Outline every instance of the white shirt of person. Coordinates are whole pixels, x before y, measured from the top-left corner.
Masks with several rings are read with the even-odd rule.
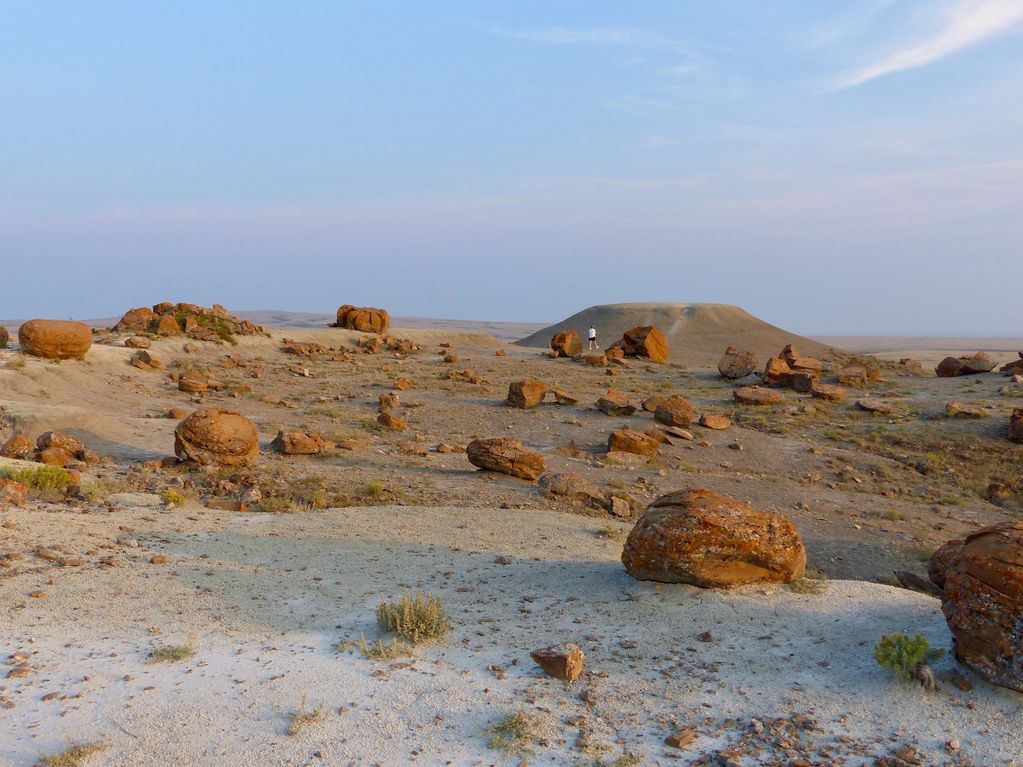
[[[590,340],[592,340],[596,338],[597,334],[595,328],[591,327],[589,330],[589,334],[588,336]]]

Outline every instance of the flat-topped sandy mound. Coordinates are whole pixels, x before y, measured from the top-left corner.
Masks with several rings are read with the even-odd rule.
[[[670,346],[670,359],[674,362],[703,367],[715,365],[726,347],[732,345],[751,351],[764,358],[775,355],[787,344],[794,344],[803,355],[827,359],[833,351],[831,347],[787,331],[763,321],[739,307],[722,304],[694,303],[625,303],[593,306],[518,341],[519,345],[533,347],[549,347],[552,336],[557,332],[575,330],[583,340],[591,324],[597,329],[601,347],[605,348],[619,339],[626,330],[636,326],[655,325],[663,332]]]

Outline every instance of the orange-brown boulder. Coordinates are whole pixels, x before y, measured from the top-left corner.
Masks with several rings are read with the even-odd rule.
[[[10,338],[9,332],[6,327],[0,325],[0,348],[7,348]]]
[[[204,374],[198,371],[187,371],[178,378],[178,387],[180,391],[191,393],[203,393],[207,391],[209,387],[208,379]]]
[[[688,428],[696,418],[696,412],[694,406],[686,399],[679,395],[672,395],[654,409],[654,419],[658,422],[670,426],[682,428]]]
[[[386,310],[370,307],[357,307],[350,305],[343,305],[338,310],[335,325],[339,327],[351,329],[360,332],[381,334],[387,331],[390,325],[390,316]]]
[[[151,340],[145,337],[135,335],[137,336],[132,336],[125,340],[124,345],[129,348],[140,349],[147,349],[151,347]]]
[[[473,465],[485,470],[489,470],[532,481],[540,477],[546,470],[544,459],[540,453],[525,448],[519,440],[505,438],[475,439],[466,448],[467,458]]]
[[[19,341],[22,351],[32,356],[60,360],[84,358],[92,343],[92,332],[88,325],[78,322],[55,320],[37,320],[24,323],[19,330]]]
[[[769,358],[765,366],[763,374],[763,380],[766,384],[774,386],[784,386],[788,385],[788,380],[791,373],[791,368],[785,360],[780,358]]]
[[[660,442],[657,438],[642,432],[627,428],[614,431],[609,437],[607,446],[608,452],[623,452],[646,456],[654,456],[658,454]]]
[[[412,389],[414,385],[410,379],[402,377],[395,380],[393,388],[400,391],[404,391]]]
[[[608,359],[607,355],[588,354],[581,357],[585,364],[591,367],[603,367],[607,365]]]
[[[70,435],[54,431],[49,431],[42,434],[37,438],[36,445],[40,451],[50,448],[60,448],[70,457],[78,458],[85,453],[86,449],[85,445],[78,439]]]
[[[547,384],[535,379],[524,379],[509,384],[506,402],[510,406],[523,409],[529,409],[537,406],[542,403],[548,390]]]
[[[787,377],[787,385],[793,390],[800,393],[810,393],[817,382],[820,374],[815,371],[803,369],[794,369]]]
[[[782,400],[782,396],[778,392],[756,386],[751,387],[739,387],[733,390],[733,399],[742,404],[759,406],[779,404]]]
[[[957,358],[949,356],[943,359],[935,368],[935,372],[938,377],[954,377],[960,374],[963,366],[962,361]]]
[[[272,448],[280,453],[288,455],[314,455],[322,452],[324,445],[323,439],[320,435],[311,432],[289,431],[281,430],[271,443]]]
[[[1008,437],[1011,442],[1023,443],[1023,408],[1015,408],[1010,415],[1008,430]]]
[[[867,367],[860,365],[849,365],[838,370],[836,374],[836,378],[839,384],[859,388],[864,388],[867,384],[869,379]]]
[[[663,363],[668,361],[669,349],[667,341],[659,329],[655,326],[639,326],[626,331],[622,338],[614,344],[614,348],[620,348],[625,356],[646,358],[654,362]]]
[[[555,334],[552,338],[551,343],[551,347],[553,351],[557,352],[559,357],[572,357],[582,353],[583,349],[583,345],[579,335],[574,331],[570,330]]]
[[[395,392],[383,392],[378,397],[378,411],[381,412],[398,409],[400,406],[400,396]]]
[[[125,313],[112,330],[118,332],[145,332],[149,330],[152,322],[157,318],[158,314],[147,307],[132,309]]]
[[[988,353],[980,351],[970,357],[962,359],[962,365],[959,375],[969,375],[990,372],[997,366],[997,361]]]
[[[714,430],[727,430],[732,424],[731,420],[727,415],[721,414],[701,414],[698,424],[703,427]]]
[[[805,571],[806,555],[801,537],[791,522],[781,515],[765,512],[726,496],[704,489],[676,491],[652,502],[630,533],[622,553],[622,561],[630,575],[638,579],[726,588],[757,582],[790,582],[801,577]]]
[[[717,369],[724,378],[733,380],[745,377],[753,373],[757,365],[757,358],[752,352],[740,350],[732,346],[728,346],[718,363]]]
[[[26,460],[30,458],[35,448],[31,441],[24,434],[15,434],[6,441],[0,449],[0,457]]]
[[[390,431],[404,431],[407,427],[405,420],[387,411],[379,413],[377,419],[377,423],[383,428]]]
[[[954,639],[954,652],[959,661],[993,683],[1023,692],[1023,522],[1011,521],[980,529],[961,542],[954,542],[938,550],[942,557],[930,567],[932,579],[942,586],[942,608]]]
[[[596,403],[597,408],[608,415],[617,416],[629,416],[636,412],[636,408],[631,402],[626,395],[614,389],[608,389],[605,395],[598,399]]]
[[[813,397],[829,402],[836,403],[841,403],[846,398],[847,390],[841,386],[830,384],[825,384],[815,383],[811,389],[811,393]]]
[[[181,460],[190,460],[196,463],[229,466],[246,466],[252,464],[259,455],[258,433],[254,423],[236,411],[218,408],[203,408],[195,412],[179,423],[175,430],[174,454]]]
[[[39,450],[36,454],[36,460],[45,465],[62,468],[67,466],[71,459],[67,452],[61,448],[57,447],[49,447]]]
[[[651,413],[655,412],[658,406],[667,402],[667,397],[660,395],[654,395],[643,400],[640,407],[645,411]]]
[[[0,509],[10,506],[24,506],[27,501],[29,488],[25,485],[10,479],[0,479]]]

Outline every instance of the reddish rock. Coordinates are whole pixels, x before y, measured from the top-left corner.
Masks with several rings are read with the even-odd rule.
[[[285,431],[281,430],[270,445],[278,452],[287,455],[312,455],[321,453],[324,446],[323,438],[314,432]]]
[[[0,479],[0,509],[9,506],[15,506],[19,507],[24,506],[28,498],[28,487],[21,483],[8,479]]]
[[[755,386],[753,387],[739,387],[733,390],[733,397],[738,403],[759,406],[779,404],[782,400],[782,396],[778,392]]]
[[[196,463],[229,466],[250,466],[259,455],[258,433],[254,423],[236,411],[218,408],[204,408],[195,412],[179,423],[175,430],[174,454],[182,460],[190,460]]]
[[[0,349],[7,348],[10,338],[9,332],[7,328],[1,325],[0,326]]]
[[[84,358],[92,344],[92,332],[88,325],[78,322],[54,320],[30,320],[19,327],[19,342],[23,352],[32,356],[48,359],[64,360]]]
[[[893,406],[890,404],[881,400],[873,398],[863,398],[858,400],[854,403],[854,407],[858,410],[878,414],[886,415],[893,413]]]
[[[812,388],[810,392],[814,398],[820,399],[834,403],[841,403],[845,398],[847,393],[846,389],[838,385],[817,383]]]
[[[951,356],[945,358],[936,366],[935,370],[937,377],[953,377],[959,375],[963,365],[960,359]]]
[[[31,441],[24,434],[15,434],[6,441],[0,449],[0,457],[26,460],[30,458],[35,448]]]
[[[959,373],[961,375],[968,375],[990,372],[996,367],[997,362],[992,356],[985,352],[981,351],[971,356],[962,360],[962,366]]]
[[[578,396],[557,388],[553,388],[551,391],[555,398],[557,404],[567,406],[577,405],[580,401]]]
[[[443,361],[448,364],[455,364],[460,362],[460,358],[457,354],[449,352],[443,356]]]
[[[336,320],[336,327],[352,329],[361,332],[383,334],[390,327],[390,317],[388,312],[382,309],[370,307],[357,307],[350,305],[343,305],[338,310]]]
[[[147,349],[151,347],[151,340],[142,336],[132,336],[124,341],[125,346],[129,348],[140,349]]]
[[[406,422],[401,418],[385,411],[379,414],[377,418],[377,423],[386,430],[393,431],[404,431],[407,427]]]
[[[399,378],[395,380],[392,388],[396,390],[403,391],[412,389],[414,385],[410,379],[406,378]]]
[[[398,394],[394,392],[386,392],[380,394],[378,397],[378,411],[383,412],[400,409],[400,398]]]
[[[667,402],[667,397],[662,395],[654,395],[643,400],[640,407],[645,411],[652,413],[655,412],[657,407]]]
[[[510,406],[523,409],[529,409],[537,406],[542,403],[548,390],[547,385],[537,379],[524,379],[509,384],[506,402]]]
[[[1023,408],[1015,408],[1010,415],[1008,430],[1008,439],[1014,442],[1023,443]]]
[[[208,381],[205,375],[198,371],[189,371],[181,375],[178,381],[178,387],[180,391],[191,393],[205,393],[209,387]]]
[[[153,370],[159,370],[164,369],[165,365],[160,359],[154,356],[149,351],[143,350],[136,354],[133,363],[137,361],[139,363],[145,368]]]
[[[605,395],[600,398],[596,403],[597,408],[608,415],[617,416],[629,416],[636,412],[636,408],[631,402],[626,395],[614,389],[608,389]]]
[[[985,418],[990,416],[990,412],[979,406],[972,405],[968,405],[956,400],[952,400],[945,404],[945,414],[951,417],[974,418]]]
[[[70,460],[70,457],[65,450],[58,447],[49,447],[44,449],[39,450],[36,455],[36,460],[42,464],[61,468],[66,467]]]
[[[694,406],[682,396],[672,395],[654,409],[654,419],[659,423],[680,428],[688,428],[696,418],[696,412]]]
[[[568,682],[573,682],[579,677],[583,670],[585,662],[585,654],[579,646],[573,643],[566,643],[539,649],[530,652],[530,656],[543,670],[549,676]]]
[[[770,358],[765,365],[763,376],[763,381],[767,384],[773,386],[787,386],[791,369],[785,360],[778,358]]]
[[[125,313],[112,330],[119,332],[146,332],[150,330],[151,323],[159,316],[151,309],[147,307],[132,309]]]
[[[836,378],[839,384],[859,388],[864,388],[868,382],[868,372],[866,367],[861,365],[850,365],[839,370],[836,374]]]
[[[158,336],[173,336],[181,334],[181,329],[176,318],[173,314],[164,314],[159,319],[155,331]]]
[[[482,469],[498,472],[532,481],[538,479],[546,469],[543,457],[540,453],[526,449],[519,440],[505,438],[475,439],[466,448],[467,459],[474,465]]]
[[[724,378],[733,380],[745,377],[753,373],[757,365],[757,358],[752,352],[740,350],[732,346],[728,346],[718,363],[717,369]]]
[[[801,538],[792,523],[781,515],[765,512],[710,490],[693,489],[666,494],[652,503],[630,533],[622,554],[622,562],[632,577],[644,580],[688,583],[702,587],[729,587],[758,582],[790,582],[803,576],[807,556]]]
[[[37,438],[36,445],[40,451],[50,448],[60,448],[70,457],[79,458],[86,450],[85,445],[78,439],[70,435],[54,431],[46,431]]]
[[[609,452],[623,452],[647,456],[657,456],[659,448],[660,441],[651,435],[631,429],[621,429],[615,431],[609,436],[607,448]]]
[[[819,378],[819,374],[813,370],[795,369],[787,376],[787,385],[793,390],[800,393],[811,393]]]
[[[943,586],[942,608],[954,639],[954,651],[958,660],[992,683],[1023,692],[1023,522],[1011,521],[980,529],[960,543],[947,544],[934,555],[942,554],[936,563],[932,560],[932,579]]]
[[[570,330],[555,334],[551,341],[551,349],[556,352],[559,357],[565,357],[569,358],[582,353],[583,349],[583,345],[579,335],[574,331]]]
[[[663,363],[668,361],[669,355],[669,349],[668,344],[664,336],[656,326],[639,326],[626,331],[621,339],[613,347],[621,349],[625,356],[646,358],[654,362]]]
[[[539,484],[541,492],[545,495],[566,498],[570,500],[577,501],[596,508],[605,508],[607,501],[606,495],[588,480],[579,474],[567,473],[547,473],[540,477]]]
[[[589,354],[591,355],[583,355],[582,359],[589,367],[605,367],[607,364],[607,357],[604,355]]]
[[[731,420],[728,416],[721,414],[702,414],[699,420],[699,425],[705,428],[716,430],[724,430],[729,428],[732,424]]]

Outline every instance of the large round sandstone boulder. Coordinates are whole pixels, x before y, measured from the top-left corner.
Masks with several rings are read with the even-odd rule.
[[[790,582],[803,576],[807,557],[801,537],[791,522],[781,515],[765,512],[726,496],[704,489],[692,489],[666,494],[652,503],[630,533],[622,553],[622,561],[631,576],[639,579],[673,583],[687,583],[702,587],[730,587],[759,582]]]
[[[935,552],[929,571],[932,580],[942,588],[942,608],[954,639],[954,651],[958,660],[995,684],[1023,692],[1023,522],[1011,521],[980,529],[962,541],[950,542]]]
[[[19,341],[22,351],[30,355],[43,358],[60,360],[84,358],[92,343],[92,331],[85,323],[68,321],[35,319],[25,323],[19,328]]]
[[[656,326],[638,326],[625,332],[622,338],[614,344],[614,348],[621,348],[625,356],[645,358],[654,362],[663,363],[668,362],[669,348],[666,338]]]
[[[489,470],[532,481],[538,479],[546,470],[544,459],[540,453],[529,450],[518,440],[506,438],[476,439],[466,447],[467,458],[473,465],[485,470]]]
[[[8,344],[10,338],[9,333],[6,327],[0,325],[0,348],[6,348]]]
[[[743,378],[753,373],[757,366],[758,361],[756,356],[751,352],[738,349],[732,346],[728,346],[718,363],[717,369],[724,378],[734,380]]]
[[[259,455],[258,433],[254,423],[236,411],[217,408],[206,408],[196,411],[179,423],[175,431],[174,453],[182,460],[191,460],[201,464],[232,466],[244,466],[252,464]]]

